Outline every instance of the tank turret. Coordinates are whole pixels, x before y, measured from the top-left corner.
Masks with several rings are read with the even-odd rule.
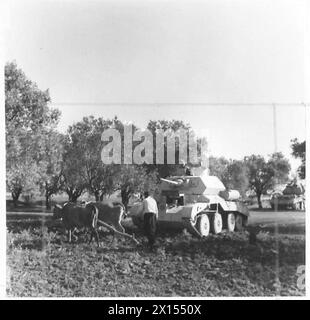
[[[215,176],[208,176],[177,176],[169,177],[169,179],[161,179],[161,187],[160,185],[162,191],[178,191],[182,193],[194,195],[199,195],[206,194],[210,195],[214,194],[218,194],[222,191],[226,190],[226,189],[222,182]]]

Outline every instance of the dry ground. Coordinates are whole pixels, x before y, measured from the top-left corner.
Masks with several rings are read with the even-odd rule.
[[[8,296],[57,297],[88,296],[92,297],[135,296],[145,297],[156,296],[198,296],[202,297],[213,296],[247,296],[304,295],[305,291],[298,288],[297,281],[298,277],[297,268],[305,264],[304,212],[284,212],[280,213],[266,212],[253,212],[250,222],[253,225],[261,225],[264,229],[258,235],[258,245],[249,244],[247,233],[222,234],[215,236],[211,235],[204,241],[199,240],[186,233],[159,234],[157,252],[149,252],[144,245],[137,246],[126,239],[120,239],[110,246],[111,235],[101,234],[102,248],[97,249],[95,243],[88,245],[82,235],[75,244],[68,244],[60,228],[51,227],[51,216],[47,214],[15,213],[7,214],[7,292]],[[136,238],[143,240],[143,236],[138,234]]]

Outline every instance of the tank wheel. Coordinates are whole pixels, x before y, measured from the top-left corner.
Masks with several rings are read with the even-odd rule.
[[[210,225],[209,216],[208,218],[207,214],[202,214],[202,215],[198,217],[197,221],[196,226],[197,229],[202,236],[208,236],[210,231]]]
[[[238,214],[236,214],[235,217],[235,230],[238,231],[242,231],[243,229],[243,220],[242,215]]]
[[[228,213],[226,216],[226,227],[229,232],[233,232],[235,228],[235,215],[232,213]]]
[[[216,213],[212,216],[211,229],[214,234],[217,234],[221,232],[222,231],[223,223],[221,214],[217,213]]]

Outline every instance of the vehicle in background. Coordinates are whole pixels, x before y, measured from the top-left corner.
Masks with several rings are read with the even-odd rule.
[[[283,191],[278,190],[274,191],[271,195],[270,201],[270,205],[273,210],[287,209],[300,210],[305,210],[305,188],[302,182],[300,181],[293,180],[284,187]]]

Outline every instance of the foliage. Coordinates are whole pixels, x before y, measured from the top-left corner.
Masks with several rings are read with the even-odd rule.
[[[231,189],[235,189],[239,191],[243,197],[244,196],[245,196],[247,189],[248,191],[249,184],[248,171],[246,167],[243,162],[244,161],[232,160],[229,164],[227,168],[227,176],[226,184],[227,188]]]
[[[29,197],[34,196],[38,191],[37,184],[40,178],[38,168],[35,163],[27,161],[23,162],[25,163],[20,162],[15,164],[11,166],[9,170],[7,170],[7,189],[11,192],[14,203],[17,204],[17,201],[22,192]]]
[[[217,157],[209,157],[209,170],[210,174],[218,177],[222,181],[226,188],[231,189],[235,189],[239,191],[243,197],[244,196],[249,186],[248,173],[247,169],[243,161],[235,160],[228,160],[223,157],[215,158]]]
[[[41,171],[40,184],[41,191],[45,193],[46,204],[46,208],[50,208],[50,197],[54,194],[58,193],[61,189],[62,185],[62,172],[63,150],[63,146],[64,136],[56,131],[50,130],[45,132],[41,136],[41,138],[44,148],[41,160],[40,159],[41,166],[43,170]]]
[[[82,178],[80,173],[82,169],[80,158],[82,150],[76,148],[68,136],[64,139],[64,147],[62,169],[61,168],[62,176],[62,180],[61,189],[67,193],[69,197],[69,201],[75,202],[81,194],[85,191],[86,187],[85,182]]]
[[[147,165],[147,170],[151,171],[155,169],[158,171],[159,176],[164,178],[168,176],[177,175],[184,167],[184,163],[181,162],[179,158],[180,152],[180,144],[176,142],[175,151],[175,164],[169,164],[167,160],[167,139],[164,140],[164,148],[165,152],[164,157],[164,164],[160,164],[156,163],[156,130],[162,130],[167,133],[167,137],[171,136],[179,130],[183,129],[189,132],[191,129],[190,125],[178,120],[158,120],[156,121],[150,120],[147,126],[147,129],[150,130],[153,135],[153,153],[154,165]],[[188,149],[186,151],[188,154]]]
[[[301,160],[301,164],[299,168],[298,169],[298,174],[301,179],[305,179],[306,171],[306,141],[301,142],[300,143],[296,137],[295,139],[291,140],[292,155],[296,158],[298,158]]]
[[[48,102],[50,102],[50,98],[48,90],[44,91],[40,90],[35,83],[28,79],[22,70],[17,67],[16,63],[12,62],[5,65],[5,105],[6,125],[7,131],[10,127],[13,130],[17,128],[22,128],[28,130],[30,129],[34,131],[41,129],[42,127],[55,125],[58,121],[60,113],[57,109],[52,109],[48,107]]]
[[[223,182],[226,187],[229,179],[228,176],[228,168],[230,161],[223,157],[218,157],[210,156],[209,159],[209,171],[210,175],[212,175],[216,176]]]
[[[7,187],[16,203],[21,193],[33,194],[39,191],[39,185],[43,175],[46,173],[46,159],[44,155],[46,150],[50,146],[45,144],[45,138],[46,132],[53,129],[57,123],[60,115],[59,111],[48,107],[48,103],[50,99],[48,91],[41,91],[36,84],[27,78],[22,70],[17,68],[16,63],[8,63],[5,67],[5,100],[6,122],[6,149],[7,153],[6,157]]]
[[[141,192],[149,190],[150,192],[155,191],[158,183],[158,176],[156,170],[148,173],[146,169],[142,166],[138,165],[127,165],[123,164],[118,166],[117,175],[115,178],[118,187],[121,191],[121,195],[123,204],[127,207],[130,198],[134,193]]]
[[[10,191],[15,202],[16,202],[22,192],[29,197],[40,192],[39,185],[46,171],[46,160],[44,157],[44,151],[46,147],[44,137],[45,135],[40,132],[27,131],[22,128],[16,129],[14,135],[7,136],[7,157],[6,161],[7,173],[7,187]]]
[[[148,171],[142,166],[138,165],[114,164],[104,164],[100,156],[104,144],[101,140],[101,136],[104,130],[111,128],[117,129],[120,133],[123,142],[124,140],[124,124],[116,118],[109,120],[104,120],[102,117],[97,119],[92,117],[84,117],[83,120],[69,127],[67,138],[67,144],[65,156],[63,173],[65,189],[72,198],[72,189],[74,194],[74,200],[86,189],[95,196],[97,201],[102,200],[104,195],[109,195],[118,190],[122,191],[121,192],[123,203],[127,206],[130,196],[134,193],[142,190],[151,181],[156,180],[156,174]],[[122,160],[124,155],[122,152]]]
[[[96,197],[97,201],[102,200],[104,195],[111,195],[115,190],[115,167],[113,164],[109,165],[103,163],[101,159],[101,151],[104,144],[101,140],[102,131],[120,124],[116,117],[114,120],[104,120],[102,117],[97,119],[92,116],[89,117],[84,117],[82,121],[76,123],[68,128],[67,138],[64,159],[63,175],[64,177],[64,189],[68,194],[70,199],[74,201],[81,195],[84,190],[87,190]]]

